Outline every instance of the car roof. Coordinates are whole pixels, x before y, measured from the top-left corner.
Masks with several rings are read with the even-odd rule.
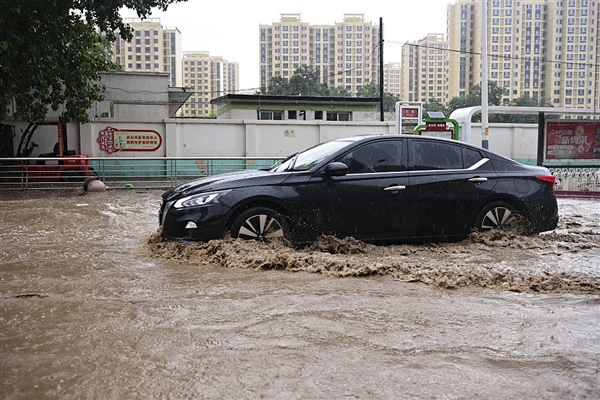
[[[469,146],[478,147],[471,144],[464,142],[458,141],[451,139],[435,137],[410,134],[362,134],[353,136],[334,139],[334,141],[346,141],[351,142],[368,141],[378,139],[395,139],[399,138],[412,139],[420,139],[436,141],[458,143],[464,144]]]

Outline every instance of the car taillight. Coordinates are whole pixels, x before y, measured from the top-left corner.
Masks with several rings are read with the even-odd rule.
[[[552,175],[547,175],[543,176],[536,176],[537,179],[543,181],[548,182],[552,184],[551,189],[553,190],[555,189],[556,181],[556,177]]]

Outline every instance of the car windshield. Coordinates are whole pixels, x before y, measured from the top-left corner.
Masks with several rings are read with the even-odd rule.
[[[272,167],[270,171],[274,172],[293,171],[305,171],[322,161],[339,150],[349,145],[349,141],[338,140],[320,144],[288,158],[279,164]]]

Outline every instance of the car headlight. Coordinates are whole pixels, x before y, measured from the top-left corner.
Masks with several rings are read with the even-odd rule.
[[[180,199],[175,202],[173,206],[175,208],[179,208],[194,207],[206,205],[210,203],[218,203],[217,198],[230,191],[222,191],[220,192],[202,193],[189,196]]]

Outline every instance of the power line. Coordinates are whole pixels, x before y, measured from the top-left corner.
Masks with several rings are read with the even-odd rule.
[[[541,59],[539,62],[550,64],[561,64],[565,65],[572,64],[585,65],[591,68],[595,68],[600,66],[600,64],[591,63],[583,62],[578,62],[578,60],[549,60],[542,56],[529,56],[521,57],[517,56],[515,57],[511,55],[508,59],[505,54],[501,60],[512,60],[533,61],[527,59],[535,58],[537,57]],[[391,43],[403,45],[407,45],[416,47],[421,48],[432,49],[471,55],[476,55],[481,56],[483,53],[479,52],[470,51],[436,47],[431,47],[427,45],[423,45],[415,44],[408,42],[401,42],[386,40],[386,42]],[[488,58],[491,57],[493,61],[495,56],[500,57],[500,54],[488,54]]]

